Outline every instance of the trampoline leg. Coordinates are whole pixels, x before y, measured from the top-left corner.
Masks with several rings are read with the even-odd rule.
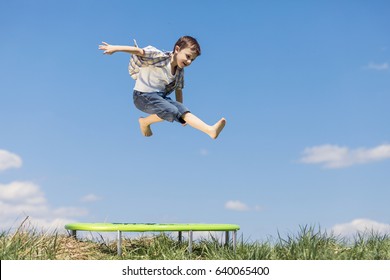
[[[229,239],[230,239],[229,235],[229,231],[226,231],[225,234],[225,245],[228,246],[229,244]]]
[[[122,232],[120,231],[118,231],[117,242],[117,255],[120,256],[122,255]]]
[[[188,252],[191,253],[192,253],[192,244],[193,236],[193,232],[191,229],[188,234],[189,235],[189,239]]]
[[[181,243],[182,241],[182,233],[180,230],[178,233],[178,242]]]
[[[233,240],[233,248],[234,252],[236,252],[236,248],[237,236],[237,230],[235,230],[234,229],[232,238]]]
[[[77,231],[75,230],[71,230],[71,237],[74,237],[72,238],[77,239],[77,234],[76,236]]]

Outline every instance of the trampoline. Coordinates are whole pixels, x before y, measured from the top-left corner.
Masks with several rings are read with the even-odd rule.
[[[229,233],[232,232],[232,239],[233,249],[236,250],[237,232],[240,228],[238,225],[232,224],[185,224],[175,223],[171,224],[149,223],[72,223],[65,225],[65,229],[70,230],[73,237],[77,239],[77,231],[107,232],[117,232],[117,252],[118,256],[122,256],[122,232],[178,232],[178,238],[180,243],[182,240],[182,232],[188,232],[188,251],[192,253],[193,231],[221,231],[225,232],[225,244],[229,245],[230,237]]]

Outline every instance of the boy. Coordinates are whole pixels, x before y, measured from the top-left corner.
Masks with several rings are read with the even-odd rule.
[[[129,66],[129,73],[136,81],[133,94],[134,103],[137,108],[150,115],[144,118],[139,118],[139,123],[141,131],[144,136],[152,136],[152,131],[150,127],[152,124],[166,120],[171,122],[176,121],[185,125],[187,124],[205,133],[215,140],[226,124],[226,120],[223,118],[213,125],[208,125],[188,110],[183,104],[183,95],[182,90],[184,86],[183,78],[184,76],[184,68],[187,67],[201,54],[200,47],[196,39],[190,36],[182,36],[176,43],[172,52],[163,52],[151,46],[144,48],[139,48],[135,42],[135,47],[129,46],[111,45],[105,42],[99,45],[99,49],[104,51],[103,54],[111,55],[116,52],[124,52],[132,54]],[[176,101],[173,101],[168,95],[175,89]]]

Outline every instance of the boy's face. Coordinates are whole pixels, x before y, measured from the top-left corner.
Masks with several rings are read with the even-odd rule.
[[[196,52],[195,52],[188,47],[186,48],[181,49],[177,46],[175,49],[175,52],[177,65],[179,68],[183,68],[189,66],[196,58],[197,57]]]

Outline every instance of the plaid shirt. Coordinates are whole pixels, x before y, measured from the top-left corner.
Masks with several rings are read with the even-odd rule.
[[[156,67],[165,67],[169,63],[171,58],[172,52],[163,52],[152,46],[147,47],[143,48],[144,52],[144,56],[131,55],[128,69],[131,77],[135,80],[138,78],[139,70],[140,67],[147,67],[152,65]],[[180,89],[184,88],[184,70],[177,67],[175,75],[176,75],[175,80],[173,81],[165,87],[165,93],[169,94],[176,89]],[[134,39],[135,46],[138,47],[136,42]]]

